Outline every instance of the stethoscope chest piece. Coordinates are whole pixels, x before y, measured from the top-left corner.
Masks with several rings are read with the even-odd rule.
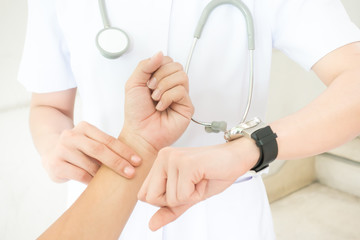
[[[97,34],[96,39],[96,44],[99,50],[103,56],[107,58],[114,59],[119,57],[127,51],[129,47],[129,38],[127,34],[122,30],[118,28],[110,27],[108,27],[103,29]]]

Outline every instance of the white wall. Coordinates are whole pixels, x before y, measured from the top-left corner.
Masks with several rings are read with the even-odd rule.
[[[265,121],[270,122],[293,113],[300,109],[318,96],[322,92],[325,90],[325,86],[317,77],[314,73],[305,71],[297,64],[285,56],[282,52],[275,50],[274,49],[273,54],[271,74],[270,92],[268,102],[268,109]],[[341,0],[352,21],[360,27],[360,0]],[[269,174],[275,172],[283,165],[284,161],[276,161],[272,163]]]
[[[0,163],[0,240],[35,239],[51,223],[60,215],[65,208],[66,186],[53,183],[49,180],[41,165],[40,160],[32,145],[28,127],[28,104],[30,96],[16,80],[17,72],[22,50],[26,26],[26,0],[0,0],[0,150],[1,154]]]
[[[66,189],[65,185],[54,184],[48,178],[41,166],[40,160],[33,147],[27,124],[29,96],[16,80],[17,71],[24,39],[26,19],[26,0],[0,0],[0,148],[1,152],[0,165],[0,239],[35,239],[64,209],[65,205]],[[325,88],[312,73],[307,73],[279,52],[274,51],[271,80],[269,106],[267,120],[270,121],[294,112],[310,101]],[[360,0],[343,0],[354,21],[360,26]]]
[[[17,73],[18,64],[20,59],[23,46],[24,37],[26,26],[26,0],[0,0],[0,27],[1,31],[0,36],[0,109],[7,109],[16,106],[23,105],[29,100],[29,94],[14,80]]]
[[[273,51],[273,60],[271,76],[270,94],[268,104],[267,120],[271,121],[295,112],[308,103],[324,90],[325,88],[321,81],[316,76],[314,73],[305,71],[298,65],[289,59],[282,53],[278,51]],[[342,0],[343,3],[352,21],[360,27],[360,0]]]

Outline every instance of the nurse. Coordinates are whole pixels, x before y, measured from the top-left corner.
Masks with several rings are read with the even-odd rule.
[[[51,177],[58,181],[75,180],[88,183],[97,172],[101,162],[124,176],[131,177],[138,174],[131,165],[138,166],[140,154],[121,143],[117,143],[118,152],[101,139],[114,139],[108,136],[118,136],[122,128],[124,99],[123,95],[125,82],[138,62],[159,50],[184,65],[192,40],[193,32],[202,10],[209,1],[180,0],[130,1],[107,1],[108,16],[112,24],[126,31],[130,37],[131,43],[128,53],[115,60],[104,59],[93,41],[102,24],[97,1],[59,1],[31,0],[29,4],[29,24],[19,80],[33,93],[30,120],[35,144]],[[324,93],[299,112],[271,123],[271,127],[278,137],[278,159],[292,159],[320,153],[347,141],[360,133],[359,117],[359,51],[360,31],[349,19],[338,0],[300,1],[260,1],[243,0],[253,15],[255,27],[255,83],[252,107],[247,119],[258,117],[264,120],[272,47],[281,50],[307,70],[313,70],[328,87]],[[148,221],[157,209],[146,203],[138,202],[120,237],[124,239],[274,239],[270,210],[260,173],[249,179],[245,173],[253,167],[259,159],[259,150],[253,141],[244,138],[225,144],[221,135],[212,134],[207,135],[196,125],[190,124],[184,134],[175,144],[178,148],[167,148],[161,151],[139,196],[143,200],[164,207],[152,220],[150,227],[155,230],[178,217],[178,219],[156,232],[148,231]],[[196,109],[194,117],[198,119],[229,119],[229,127],[237,124],[246,105],[248,70],[247,43],[244,18],[237,9],[229,5],[224,5],[215,10],[210,17],[193,60],[189,74],[190,96]],[[74,127],[73,119],[74,99],[77,90],[81,96],[83,120],[89,123]],[[189,198],[194,188],[190,183],[212,183],[196,198]],[[157,197],[163,193],[165,184],[175,186],[166,201],[157,201]],[[149,82],[155,98],[161,96],[162,90],[156,79]],[[70,198],[75,199],[81,190],[72,183],[70,187]],[[169,174],[175,170],[182,174],[187,170],[185,179]],[[178,189],[179,184],[189,187],[183,196]],[[94,143],[107,154],[93,150]],[[160,170],[166,182],[158,183]],[[103,138],[96,138],[92,133],[100,131]],[[85,139],[88,144],[78,144],[77,139]],[[186,203],[178,212],[177,205]],[[175,213],[169,216],[168,207]],[[201,200],[220,192],[205,201]],[[201,177],[194,179],[199,172]],[[161,192],[152,191],[153,187]]]

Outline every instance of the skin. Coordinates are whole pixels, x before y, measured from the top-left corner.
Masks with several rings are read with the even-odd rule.
[[[120,233],[136,201],[134,196],[152,165],[152,161],[156,158],[155,162],[138,195],[140,199],[161,207],[150,221],[150,229],[155,230],[174,220],[190,207],[196,203],[223,191],[237,178],[253,167],[258,160],[259,152],[253,141],[243,138],[221,145],[197,148],[176,148],[166,147],[159,151],[158,141],[163,139],[158,136],[154,136],[154,147],[149,141],[155,129],[150,130],[147,134],[141,135],[142,124],[132,125],[132,131],[123,131],[119,138],[123,143],[132,148],[146,161],[139,167],[135,178],[130,181],[123,179],[105,166],[102,167],[88,188],[71,209],[67,212],[42,236],[50,238],[60,235],[59,230],[67,237],[75,233],[76,238],[90,238],[101,232],[103,238],[105,233],[109,235],[109,239],[116,238]],[[321,153],[341,144],[360,134],[360,125],[356,118],[360,115],[360,100],[358,96],[360,89],[360,43],[353,43],[331,52],[314,65],[312,69],[329,88],[310,104],[298,112],[270,124],[272,128],[278,135],[279,154],[277,159],[294,159]],[[84,231],[75,231],[74,226],[80,226]],[[149,80],[148,88],[155,89]],[[219,158],[224,159],[219,168]],[[132,121],[127,121],[130,126]],[[119,206],[119,202],[124,203]]]
[[[307,106],[295,113],[270,124],[271,128],[276,132],[279,151],[277,159],[287,160],[307,157],[327,151],[348,141],[360,134],[360,96],[360,42],[355,42],[335,50],[324,57],[311,68],[327,86],[327,90]],[[189,208],[195,204],[223,191],[239,177],[251,169],[259,159],[259,151],[253,140],[242,138],[232,142],[216,146],[193,148],[166,148],[160,151],[155,162],[138,195],[139,199],[162,208],[151,219],[149,225],[152,230],[156,230],[176,219]]]
[[[141,158],[135,154],[133,150],[115,138],[103,132],[90,124],[86,122],[81,122],[75,127],[73,121],[73,114],[76,89],[52,93],[39,94],[33,93],[32,95],[30,113],[30,128],[35,146],[41,157],[43,165],[52,180],[56,182],[65,182],[69,180],[75,180],[83,183],[88,184],[103,163],[121,175],[129,178],[133,177],[135,171],[133,166],[139,166],[141,162]]]
[[[119,175],[105,165],[102,165],[80,198],[51,226],[38,239],[118,239],[119,236],[137,201],[137,194],[157,154],[158,150],[173,143],[187,128],[194,110],[188,94],[188,80],[180,65],[159,53],[153,57],[141,62],[127,82],[125,88],[125,117],[124,126],[118,140],[134,151],[143,159],[143,163],[139,166],[133,179],[129,180]],[[160,89],[161,94],[156,102],[151,95],[154,89]],[[155,76],[157,84],[153,85],[149,83]]]
[[[141,158],[130,148],[117,139],[105,133],[88,123],[83,121],[74,126],[73,119],[74,105],[76,89],[71,89],[63,91],[41,94],[32,93],[30,113],[30,128],[34,144],[42,159],[42,163],[52,180],[56,182],[65,182],[69,180],[75,180],[83,183],[88,184],[95,175],[102,164],[104,164],[119,174],[127,178],[132,178],[135,173],[134,167],[141,165]],[[149,88],[153,90],[152,97],[154,101],[158,101],[164,92],[174,84],[182,85],[187,90],[189,89],[187,79],[180,64],[172,62],[168,62],[167,68],[160,68],[149,82]],[[173,83],[169,84],[169,79],[165,79],[168,71],[174,73],[171,77]],[[164,106],[157,108],[162,110],[167,106],[168,102],[160,101],[159,105],[164,102]],[[165,94],[172,94],[170,91]],[[165,101],[169,98],[165,97]],[[160,81],[164,78],[165,81]]]

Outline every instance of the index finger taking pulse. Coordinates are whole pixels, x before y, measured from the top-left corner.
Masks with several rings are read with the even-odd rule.
[[[107,166],[122,175],[127,171],[128,173],[133,171],[132,165],[136,167],[140,165],[142,160],[132,149],[123,143],[119,140],[105,133],[98,129],[94,126],[86,122],[81,122],[75,127],[81,132],[90,139],[95,142],[87,142],[92,148],[87,147],[83,144],[78,148],[84,152],[84,153],[94,158]]]

